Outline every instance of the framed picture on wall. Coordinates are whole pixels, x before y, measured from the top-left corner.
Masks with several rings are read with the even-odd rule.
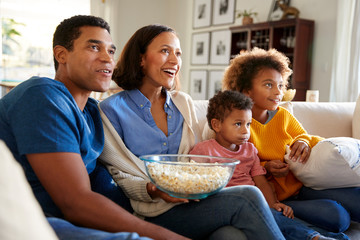
[[[206,98],[206,92],[207,88],[206,84],[207,80],[207,71],[205,70],[191,70],[190,73],[190,93],[191,97],[195,100],[205,100]]]
[[[210,59],[210,63],[212,64],[216,64],[225,65],[229,64],[230,57],[231,35],[231,31],[229,30],[222,30],[218,31],[215,31],[211,32],[211,38]]]
[[[212,20],[213,20],[212,24],[215,25],[225,24],[229,24],[234,22],[235,8],[235,0],[213,0],[213,16]]]
[[[217,92],[221,91],[222,87],[222,80],[224,72],[223,70],[214,70],[209,72],[208,94],[207,95],[208,99],[212,98]]]
[[[278,6],[278,4],[276,0],[273,0],[271,6],[268,18],[268,21],[276,21],[280,20],[283,14],[283,13],[282,9]],[[290,0],[282,0],[282,3],[288,6],[290,6]]]
[[[193,21],[193,28],[197,28],[210,26],[211,22],[211,9],[212,1],[210,0],[194,0],[194,4]]]
[[[208,64],[209,58],[209,49],[210,39],[210,35],[209,31],[204,33],[197,33],[193,34],[192,39],[192,50],[191,57],[192,55],[191,62],[193,64]]]

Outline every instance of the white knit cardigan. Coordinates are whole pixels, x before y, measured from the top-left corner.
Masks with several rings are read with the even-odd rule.
[[[100,112],[104,126],[105,140],[104,150],[99,158],[107,167],[114,180],[122,189],[129,198],[136,215],[143,217],[152,217],[157,216],[167,211],[177,204],[172,203],[168,203],[161,199],[152,199],[147,192],[146,185],[150,181],[146,173],[144,162],[137,157],[127,148],[109,120],[102,111],[99,104]],[[188,94],[181,92],[170,92],[171,99],[179,110],[184,119],[182,136],[179,148],[178,154],[187,154],[193,146],[201,140],[201,133],[195,111],[194,103]]]

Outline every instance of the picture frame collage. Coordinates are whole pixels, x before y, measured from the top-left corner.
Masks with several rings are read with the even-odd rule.
[[[231,36],[231,31],[228,29],[220,29],[205,32],[199,31],[194,32],[192,36],[191,64],[195,66],[204,65],[220,65],[224,66],[229,64],[230,58]],[[194,0],[193,24],[193,28],[197,30],[203,28],[220,25],[232,24],[235,20],[235,0]],[[221,90],[221,81],[224,70],[190,70],[190,93],[194,100],[208,99],[212,97],[217,91]]]
[[[217,92],[221,91],[222,87],[222,80],[224,72],[223,70],[191,70],[190,73],[190,77],[191,87],[190,94],[194,100],[204,100],[209,99],[214,96]]]

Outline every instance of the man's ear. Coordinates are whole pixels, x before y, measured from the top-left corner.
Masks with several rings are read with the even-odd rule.
[[[211,125],[212,129],[216,132],[219,132],[221,129],[221,121],[217,119],[213,118],[215,119],[211,119]]]
[[[59,64],[62,64],[66,63],[67,52],[68,52],[66,48],[62,46],[58,45],[56,45],[53,50],[53,53],[55,58]]]

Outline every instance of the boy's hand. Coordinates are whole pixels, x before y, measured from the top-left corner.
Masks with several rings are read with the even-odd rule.
[[[276,202],[278,203],[273,204],[272,208],[280,212],[282,211],[284,216],[285,216],[292,219],[294,218],[294,214],[292,209],[291,207],[284,204],[280,202]]]
[[[294,162],[298,161],[301,163],[306,163],[310,155],[311,149],[307,143],[303,141],[299,140],[298,139],[291,147],[291,151],[289,156],[290,160],[294,161]]]
[[[275,177],[284,177],[288,174],[289,170],[289,167],[287,163],[283,162],[280,160],[274,160],[270,161],[266,161],[268,162],[264,166],[268,173],[272,174]]]

